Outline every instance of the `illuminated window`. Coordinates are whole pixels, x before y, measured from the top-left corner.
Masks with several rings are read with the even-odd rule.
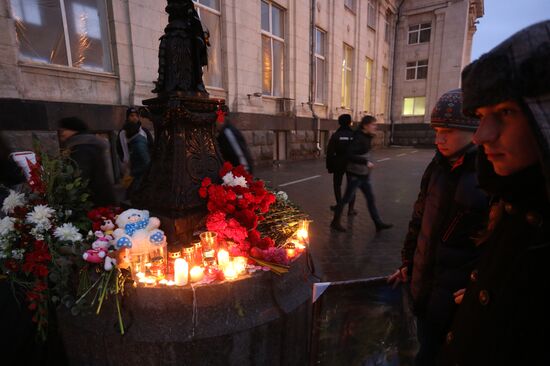
[[[377,17],[376,8],[376,4],[373,0],[369,0],[368,2],[367,19],[367,24],[370,28],[375,29],[376,29]]]
[[[22,60],[36,62],[76,67],[96,71],[112,71],[112,64],[110,54],[105,1],[99,0],[53,0],[49,1],[27,0],[10,0],[15,24],[20,57]]]
[[[364,111],[371,112],[372,89],[372,76],[373,64],[373,60],[366,58],[365,67],[364,91]]]
[[[196,4],[196,8],[204,28],[204,30],[208,32],[210,46],[208,49],[208,66],[204,68],[203,73],[204,71],[203,77],[205,85],[212,87],[223,88],[222,59],[221,41],[220,0],[193,0]]]
[[[325,37],[326,33],[319,28],[315,28],[315,95],[315,101],[319,103],[323,103],[326,99],[325,86],[326,85],[325,78],[326,71],[325,70],[325,48],[326,46],[325,41]]]
[[[284,10],[267,1],[261,1],[261,8],[262,46],[262,94],[283,97],[284,73]]]
[[[403,101],[403,111],[402,116],[423,116],[425,113],[425,97],[405,97]]]
[[[408,37],[408,44],[415,44],[429,42],[431,33],[431,23],[425,23],[409,26]]]
[[[345,108],[351,108],[351,101],[352,79],[352,72],[353,48],[345,44],[343,51],[344,55],[342,63],[342,85],[341,106]]]
[[[427,78],[428,66],[428,60],[420,60],[422,61],[407,62],[406,71],[406,80],[410,80],[425,79]]]

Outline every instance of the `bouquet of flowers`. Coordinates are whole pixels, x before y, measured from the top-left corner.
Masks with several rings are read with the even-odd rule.
[[[89,222],[84,214],[90,207],[86,185],[66,159],[49,159],[45,156],[40,156],[36,164],[29,163],[31,170],[29,181],[30,192],[22,193],[11,190],[2,203],[2,211],[5,216],[0,221],[0,273],[10,281],[18,297],[23,294],[29,309],[33,312],[33,321],[37,323],[38,334],[45,338],[47,329],[49,305],[63,302],[71,287],[69,280],[74,264],[67,255],[79,253],[84,234],[89,230]]]
[[[203,198],[208,198],[207,204],[208,214],[206,220],[206,226],[208,230],[216,232],[222,240],[231,241],[236,244],[229,247],[230,254],[234,256],[242,255],[285,265],[289,263],[284,249],[275,247],[274,241],[268,236],[263,237],[257,229],[259,223],[265,219],[264,214],[268,212],[270,207],[276,200],[275,195],[268,191],[261,180],[256,180],[241,166],[233,167],[229,162],[225,162],[219,173],[222,183],[217,185],[208,177],[203,180],[198,194]]]

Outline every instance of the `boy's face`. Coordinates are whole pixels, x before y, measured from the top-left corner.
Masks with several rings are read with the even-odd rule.
[[[493,165],[494,170],[498,175],[505,176],[513,174],[537,163],[538,159],[537,143],[534,135],[530,128],[527,115],[523,111],[518,103],[511,100],[494,105],[477,108],[476,113],[480,120],[480,125],[473,138],[474,143],[483,146],[488,159]]]
[[[472,142],[473,131],[468,131],[452,128],[439,127],[435,127],[436,136],[435,141],[437,148],[442,155],[446,157],[452,157],[466,146]]]
[[[377,127],[376,123],[373,120],[373,122],[366,124],[362,126],[362,131],[366,134],[375,134]]]
[[[140,122],[139,121],[139,117],[138,113],[133,113],[135,112],[128,114],[128,121],[134,123]]]

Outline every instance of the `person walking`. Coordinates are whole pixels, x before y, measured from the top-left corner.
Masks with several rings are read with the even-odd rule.
[[[346,174],[347,156],[347,150],[353,139],[353,134],[354,132],[351,127],[352,119],[350,114],[343,114],[338,117],[338,122],[340,126],[331,136],[327,148],[326,163],[326,167],[329,173],[333,174],[333,189],[337,205],[342,199],[341,187],[343,180],[344,174]],[[348,215],[356,215],[358,212],[354,210],[355,198],[355,194],[349,204]],[[331,206],[331,210],[335,210],[337,206]],[[349,182],[349,175],[347,175],[345,179]]]
[[[229,112],[229,108],[223,104],[217,118],[219,132],[217,138],[218,145],[220,149],[220,152],[224,160],[229,162],[234,166],[242,165],[249,173],[253,174],[253,159],[244,137],[237,127],[233,125],[227,116]]]
[[[116,202],[113,185],[108,173],[107,168],[109,165],[109,147],[108,143],[89,133],[89,129],[85,122],[76,117],[63,118],[59,122],[59,137],[62,148],[68,150],[71,158],[76,164],[81,173],[82,178],[88,181],[88,187],[91,193],[90,200],[97,206],[103,206],[115,204]]]
[[[138,109],[131,107],[126,110],[126,120],[122,128],[119,132],[116,145],[117,153],[122,164],[122,170],[129,173],[131,180],[127,192],[129,196],[138,188],[145,173],[150,165],[152,147],[153,149],[154,140],[149,130],[141,125]]]
[[[375,200],[370,180],[370,171],[374,168],[374,164],[369,160],[369,153],[371,149],[372,139],[375,135],[376,127],[376,119],[372,116],[368,115],[363,117],[357,130],[353,136],[353,140],[347,151],[348,164],[346,166],[346,170],[349,178],[343,199],[336,206],[333,219],[331,223],[331,228],[343,232],[347,230],[341,225],[341,218],[343,210],[346,204],[350,203],[357,189],[361,189],[366,199],[369,212],[373,221],[374,221],[377,232],[393,227],[393,224],[384,223],[381,219],[375,204]]]
[[[550,281],[547,276],[550,258],[550,114],[550,21],[544,21],[521,30],[465,68],[462,73],[462,88],[464,95],[464,113],[480,118],[480,125],[472,139],[480,148],[478,167],[478,179],[481,187],[494,196],[488,225],[483,239],[486,249],[472,273],[446,341],[440,361],[441,365],[550,365],[548,345],[550,338]]]
[[[454,301],[454,293],[466,286],[470,272],[473,268],[481,250],[474,239],[483,228],[488,216],[488,197],[478,186],[475,167],[477,148],[471,141],[479,122],[476,118],[464,116],[462,112],[462,94],[459,88],[443,94],[436,104],[431,115],[431,126],[436,132],[435,142],[437,146],[437,152],[423,174],[419,195],[414,205],[413,211],[402,251],[402,266],[388,278],[388,282],[394,284],[410,282],[410,291],[412,296],[413,312],[417,318],[417,335],[420,346],[415,361],[415,366],[430,366],[435,365],[437,357],[443,345],[457,306]]]

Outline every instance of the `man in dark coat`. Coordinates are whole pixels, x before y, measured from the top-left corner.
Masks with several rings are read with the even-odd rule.
[[[550,117],[550,20],[523,29],[465,68],[462,74],[465,114],[478,116],[480,125],[472,140],[480,146],[478,172],[480,186],[494,196],[487,233],[484,237],[485,250],[472,274],[451,329],[446,338],[446,344],[441,360],[444,365],[550,365],[550,352],[548,348],[550,337],[550,281],[548,274],[550,255]]]
[[[88,127],[83,121],[76,117],[63,118],[59,122],[59,136],[62,147],[70,151],[70,157],[76,164],[81,173],[82,178],[88,181],[88,186],[91,193],[90,200],[97,206],[102,206],[116,203],[113,185],[108,173],[108,156],[109,146],[107,142],[101,140],[95,135],[88,133]]]
[[[346,173],[347,157],[347,150],[353,139],[353,134],[354,132],[351,127],[352,120],[351,115],[347,114],[339,115],[338,122],[340,126],[331,136],[327,147],[326,166],[329,173],[333,174],[333,188],[337,205],[342,199],[341,188],[344,174]],[[349,204],[348,215],[356,215],[357,213],[354,209],[355,197],[354,195]],[[331,206],[333,211],[337,206]],[[349,176],[347,176],[347,180],[349,183]]]
[[[248,172],[253,173],[253,160],[245,139],[241,132],[232,124],[227,116],[229,112],[229,108],[225,104],[222,108],[222,113],[218,119],[218,123],[219,132],[217,138],[218,145],[220,149],[220,152],[224,160],[229,162],[234,166],[242,165]]]
[[[154,144],[154,140],[149,130],[141,125],[137,108],[131,107],[127,109],[125,122],[117,137],[117,152],[123,167],[123,171],[127,169],[129,164],[129,173],[132,178],[132,182],[128,190],[129,194],[133,193],[139,186],[144,175],[149,167],[151,159],[151,152]]]
[[[454,301],[454,293],[464,288],[480,252],[474,238],[483,228],[488,215],[488,196],[478,188],[475,167],[477,148],[471,141],[479,120],[464,116],[462,112],[462,95],[459,88],[444,94],[438,101],[431,114],[431,125],[436,132],[437,153],[426,169],[422,178],[420,192],[414,207],[402,253],[402,266],[387,279],[389,283],[409,282],[413,303],[413,311],[417,318],[417,333],[420,346],[415,362],[415,366],[429,366],[434,365],[444,342],[457,306]]]
[[[346,191],[343,198],[337,205],[335,209],[334,217],[331,223],[331,228],[343,232],[347,230],[341,225],[341,218],[343,210],[346,204],[350,203],[354,196],[357,189],[361,189],[367,202],[368,209],[377,231],[383,230],[393,227],[393,225],[385,223],[381,219],[375,204],[375,200],[370,180],[370,170],[375,166],[369,159],[369,153],[371,149],[372,139],[375,135],[376,127],[376,118],[368,115],[363,117],[357,131],[353,134],[353,140],[347,151],[347,161],[346,170],[349,178],[347,184]]]

